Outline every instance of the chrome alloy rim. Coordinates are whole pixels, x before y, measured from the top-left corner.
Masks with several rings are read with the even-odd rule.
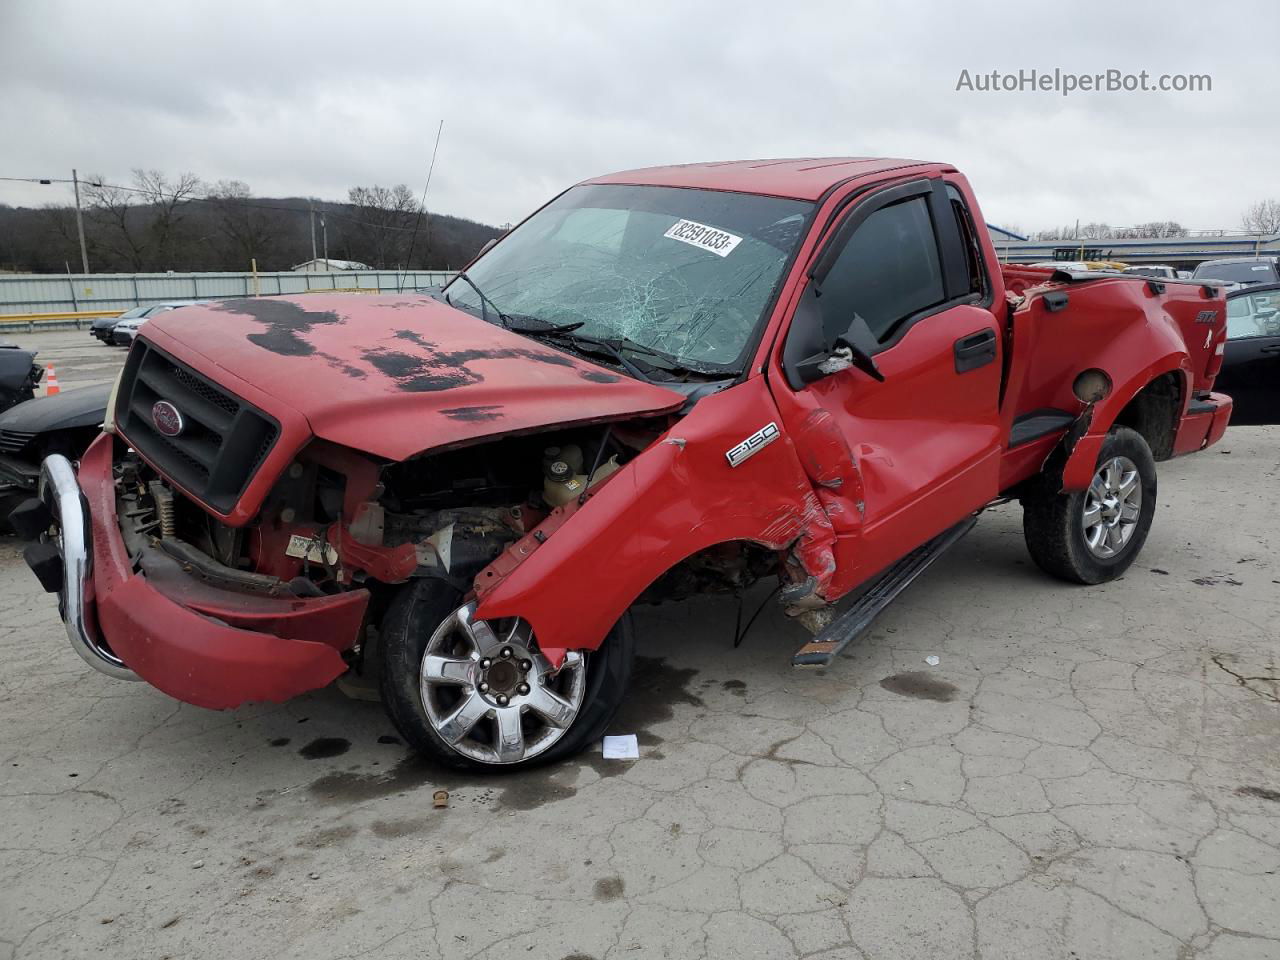
[[[514,764],[531,759],[552,747],[567,731],[580,711],[585,691],[586,663],[582,654],[570,651],[557,671],[538,650],[530,626],[518,617],[490,622],[474,619],[476,605],[473,601],[458,608],[441,623],[427,643],[420,669],[420,692],[429,722],[440,739],[462,756],[486,764]]]
[[[1098,469],[1085,495],[1082,514],[1084,538],[1089,549],[1096,557],[1104,559],[1113,557],[1122,551],[1132,538],[1140,515],[1142,502],[1142,489],[1137,467],[1128,457],[1112,457]]]

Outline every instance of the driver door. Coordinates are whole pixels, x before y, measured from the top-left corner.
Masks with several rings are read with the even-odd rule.
[[[836,228],[812,268],[782,354],[788,381],[803,406],[821,405],[844,436],[863,484],[862,519],[857,529],[838,536],[835,556],[843,583],[860,582],[953,525],[997,495],[1001,444],[999,417],[1001,323],[992,311],[992,294],[974,224],[963,195],[956,187],[931,177],[867,195]],[[829,342],[818,348],[820,355],[833,344],[856,344],[852,365],[831,374],[805,370],[804,356],[812,358],[815,323]]]

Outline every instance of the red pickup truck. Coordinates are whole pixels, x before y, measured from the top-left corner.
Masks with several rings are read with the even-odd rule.
[[[94,667],[212,709],[289,698],[347,675],[377,685],[389,715],[413,747],[445,763],[481,770],[550,761],[598,739],[625,693],[633,653],[630,606],[778,576],[784,609],[812,632],[793,662],[825,664],[993,500],[1020,499],[1030,554],[1048,573],[1084,584],[1116,578],[1141,550],[1156,509],[1156,462],[1218,441],[1230,416],[1231,399],[1211,392],[1225,337],[1223,293],[1215,286],[1001,265],[967,181],[953,166],[896,159],[806,159],[697,164],[610,174],[569,188],[506,235],[442,290],[426,295],[257,297],[175,309],[142,329],[114,391],[106,429],[76,466],[58,456],[44,462],[42,492],[14,520],[48,532],[27,559],[48,590],[57,591],[73,646]]]

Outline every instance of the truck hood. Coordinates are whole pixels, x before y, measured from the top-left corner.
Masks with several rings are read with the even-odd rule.
[[[396,461],[426,450],[499,435],[564,424],[594,422],[677,410],[685,398],[675,391],[636,380],[485,321],[425,295],[310,295],[238,299],[178,308],[148,322],[138,334],[163,349],[171,341],[203,356],[202,370],[235,392],[241,379],[303,415],[317,437]]]

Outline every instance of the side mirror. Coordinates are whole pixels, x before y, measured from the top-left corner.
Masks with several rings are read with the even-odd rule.
[[[486,241],[477,255],[477,259],[487,253],[491,248],[497,244],[499,238],[494,237]]]
[[[783,352],[783,365],[790,385],[794,390],[853,365],[881,383],[885,379],[874,361],[873,354],[878,345],[862,317],[855,313],[847,319],[829,315],[819,307],[820,297],[815,284],[811,283],[802,297],[792,321]]]

